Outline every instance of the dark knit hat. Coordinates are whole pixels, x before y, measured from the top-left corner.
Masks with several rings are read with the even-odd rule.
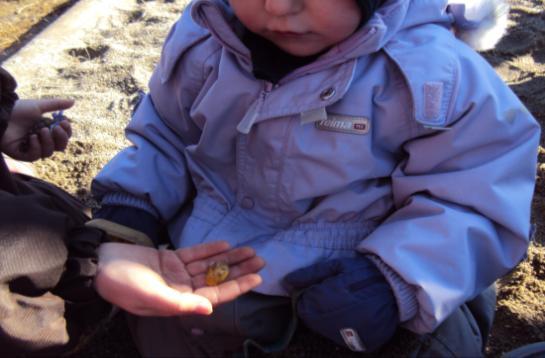
[[[382,4],[383,0],[357,0],[357,4],[358,4],[362,11],[362,24],[365,24],[372,16],[378,7]]]

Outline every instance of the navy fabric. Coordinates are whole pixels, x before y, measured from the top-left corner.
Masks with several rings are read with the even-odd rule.
[[[108,220],[137,230],[147,235],[153,242],[156,247],[161,243],[161,234],[160,236],[161,226],[159,220],[149,213],[143,210],[131,207],[109,205],[105,205],[93,213],[93,218],[99,218]]]
[[[247,29],[245,29],[241,39],[251,52],[253,67],[253,73],[256,78],[265,80],[273,83],[277,83],[285,76],[296,69],[314,61],[320,54],[303,57],[291,55],[264,38],[255,34]]]
[[[366,352],[375,351],[392,338],[399,322],[397,305],[392,291],[385,278],[372,262],[363,255],[356,258],[336,259],[319,263],[296,271],[288,275],[285,279],[286,284],[295,291],[303,290],[297,303],[297,313],[301,320],[312,330],[330,339],[340,345],[347,346],[340,332],[344,329],[350,328],[357,332]]]
[[[362,24],[365,24],[372,16],[378,7],[382,4],[382,0],[358,0],[357,2],[360,7],[362,11]]]

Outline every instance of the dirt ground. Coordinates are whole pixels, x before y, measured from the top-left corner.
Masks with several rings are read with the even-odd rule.
[[[109,15],[108,20],[89,32],[82,45],[61,49],[55,62],[29,68],[11,63],[9,57],[20,44],[3,49],[0,60],[20,81],[19,93],[23,97],[69,96],[77,100],[77,105],[66,114],[73,119],[74,136],[67,151],[36,164],[39,176],[53,182],[78,196],[90,206],[95,205],[89,194],[90,181],[104,163],[126,144],[122,131],[140,91],[146,91],[147,79],[159,57],[161,44],[171,25],[180,14],[187,1],[181,0],[126,0],[121,8]],[[545,145],[542,137],[539,155],[538,179],[533,207],[533,219],[537,227],[534,244],[530,248],[528,258],[509,275],[500,281],[497,314],[487,353],[492,358],[521,345],[545,340]],[[545,0],[512,0],[510,31],[494,50],[483,54],[518,95],[541,124],[545,125]],[[123,324],[122,318],[118,317],[101,329],[97,337],[75,357],[133,357],[138,355]],[[283,357],[309,357],[356,356],[349,352],[332,346],[303,330]],[[5,17],[2,11],[7,5],[32,3],[24,0],[0,1],[0,18],[3,28],[6,20],[13,29],[21,25],[17,16]],[[24,40],[25,35],[17,35]]]
[[[69,6],[77,0],[49,0],[45,1],[33,0],[5,0],[0,2],[0,42],[0,50],[7,50],[12,54],[18,47],[18,45],[23,44],[33,35],[53,21],[55,17]]]

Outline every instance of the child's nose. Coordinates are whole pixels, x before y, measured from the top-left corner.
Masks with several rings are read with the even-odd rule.
[[[265,10],[270,14],[276,16],[284,16],[296,13],[302,9],[304,0],[265,0]]]

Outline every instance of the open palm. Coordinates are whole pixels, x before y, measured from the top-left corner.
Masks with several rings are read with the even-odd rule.
[[[213,306],[232,300],[262,283],[258,272],[264,265],[264,261],[256,255],[254,250],[249,247],[230,249],[226,242],[220,241],[177,250],[159,250],[142,246],[114,243],[102,244],[99,249],[99,267],[95,282],[96,289],[103,298],[125,310],[134,314],[144,316],[171,316],[183,314],[211,314]],[[226,281],[216,286],[206,286],[205,276],[208,266],[214,262],[224,262],[230,266],[229,276]]]

